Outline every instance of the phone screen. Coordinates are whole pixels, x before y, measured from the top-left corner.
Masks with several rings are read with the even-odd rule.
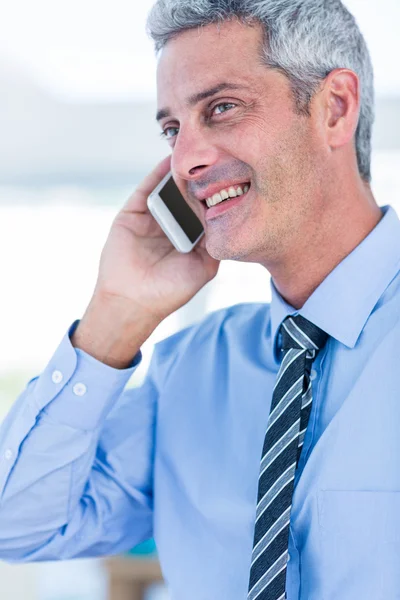
[[[203,227],[201,222],[197,216],[187,203],[180,192],[172,176],[171,176],[163,187],[159,192],[159,195],[175,219],[188,237],[191,243],[195,243],[203,231]]]

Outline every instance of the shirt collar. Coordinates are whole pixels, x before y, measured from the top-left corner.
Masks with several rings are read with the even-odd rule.
[[[384,215],[375,227],[358,246],[333,269],[309,297],[301,309],[297,310],[286,302],[276,289],[272,277],[270,282],[272,298],[271,303],[271,328],[272,346],[275,359],[278,363],[277,340],[281,324],[287,315],[302,315],[334,338],[348,347],[353,348],[371,312],[384,291],[400,269],[400,220],[396,212],[389,204],[380,208]]]

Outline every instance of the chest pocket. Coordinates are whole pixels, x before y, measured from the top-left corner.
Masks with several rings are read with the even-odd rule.
[[[321,600],[391,600],[400,599],[400,491],[323,490],[318,492],[320,545],[321,551],[320,563],[323,581]]]

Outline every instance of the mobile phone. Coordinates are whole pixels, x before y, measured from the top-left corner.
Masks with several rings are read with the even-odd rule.
[[[148,196],[147,203],[149,210],[175,248],[182,253],[187,253],[191,251],[200,240],[204,233],[204,229],[200,220],[181,194],[172,176],[171,171],[167,174]]]

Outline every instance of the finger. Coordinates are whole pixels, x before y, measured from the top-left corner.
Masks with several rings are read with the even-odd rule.
[[[167,155],[169,156],[164,157],[148,175],[142,180],[123,206],[122,211],[133,212],[144,212],[148,211],[147,202],[148,197],[153,190],[170,170],[171,154]]]
[[[206,235],[204,234],[198,243],[198,246],[202,248],[206,248]]]

